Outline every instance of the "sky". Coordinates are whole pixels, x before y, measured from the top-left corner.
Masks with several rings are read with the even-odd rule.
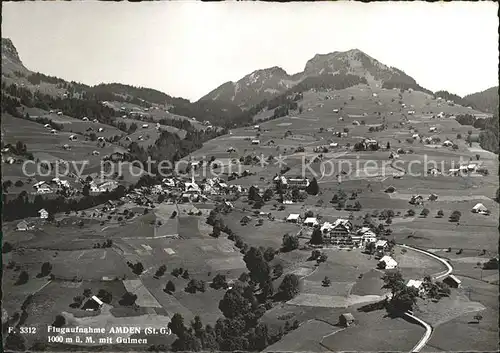
[[[357,48],[383,63],[403,70],[422,86],[434,91],[444,89],[462,96],[498,85],[498,6],[495,2],[407,3],[384,2],[376,3],[340,2],[285,3],[239,2],[205,3],[190,1],[129,3],[125,2],[11,2],[2,4],[2,36],[12,39],[25,66],[31,70],[91,85],[103,82],[115,82],[157,89],[173,96],[196,100],[227,81],[235,81],[256,70],[278,65],[292,75],[303,70],[307,61],[315,55]]]

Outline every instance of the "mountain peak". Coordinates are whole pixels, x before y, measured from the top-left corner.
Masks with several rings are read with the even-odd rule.
[[[21,63],[17,50],[14,45],[11,39],[7,38],[1,38],[2,52],[2,57],[6,56],[10,59],[16,62]]]

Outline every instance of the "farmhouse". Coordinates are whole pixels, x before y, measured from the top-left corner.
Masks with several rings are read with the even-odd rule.
[[[298,222],[300,219],[300,215],[298,214],[291,214],[286,218],[287,222],[298,223]]]
[[[379,264],[378,266],[387,269],[392,269],[396,268],[398,264],[397,263],[392,257],[385,255],[387,256],[384,256],[380,259]]]
[[[39,218],[42,219],[47,219],[49,214],[45,209],[41,209],[37,212],[39,213]]]
[[[313,227],[318,225],[319,224],[317,219],[314,217],[308,217],[304,220],[303,224],[307,226]]]
[[[443,279],[443,282],[453,288],[459,288],[461,285],[461,280],[459,279],[454,275],[450,275]]]

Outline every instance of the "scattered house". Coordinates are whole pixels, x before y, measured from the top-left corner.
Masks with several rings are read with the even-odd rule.
[[[360,125],[360,122],[356,120],[355,119],[352,123],[353,125],[358,126]]]
[[[41,209],[37,212],[39,213],[39,218],[42,219],[47,219],[49,214],[45,209]]]
[[[77,136],[72,134],[72,135],[69,136],[69,140],[72,141],[77,141]]]
[[[488,210],[482,203],[478,203],[472,208],[472,212],[475,213],[477,213],[484,214],[488,212]]]
[[[435,168],[431,168],[428,170],[428,174],[434,176],[439,175],[440,173],[439,169]]]
[[[93,119],[92,122],[94,123],[98,123],[99,122],[98,119]]]
[[[329,222],[325,222],[321,225],[320,230],[323,233],[321,234],[325,234],[329,232],[333,229],[333,224]]]
[[[90,120],[86,117],[84,117],[83,116],[82,121],[88,121]]]
[[[437,131],[437,127],[433,127],[435,126],[429,128],[429,132],[436,132]]]
[[[95,150],[92,152],[92,155],[97,156],[101,153],[100,152]]]
[[[144,124],[143,123],[142,128],[148,128],[149,126],[149,124]]]
[[[339,316],[339,323],[341,326],[348,327],[354,324],[355,323],[355,319],[353,315],[350,313],[345,313]]]
[[[188,182],[184,183],[185,189],[184,191],[187,193],[197,193],[201,192],[199,185],[194,182],[194,180],[190,181],[192,182]]]
[[[103,132],[104,131],[104,127],[103,129],[102,127],[98,129],[98,132]]]
[[[254,129],[260,129],[260,126],[258,125],[254,125]]]
[[[231,153],[232,152],[236,152],[236,149],[233,147],[229,147],[227,150],[227,152]]]
[[[58,114],[56,115],[62,116],[63,115],[62,111],[60,111],[56,113]]]
[[[429,201],[436,201],[438,199],[438,195],[436,194],[430,194],[428,198]]]
[[[375,249],[379,251],[386,251],[388,249],[389,245],[387,240],[377,240],[375,244]]]
[[[368,227],[361,227],[356,233],[357,235],[362,237],[362,242],[363,244],[367,244],[373,242],[375,243],[376,241],[376,234]]]
[[[293,187],[295,186],[299,188],[300,189],[304,189],[308,187],[310,183],[309,179],[307,178],[289,178],[291,179],[287,179],[287,184],[289,187]]]
[[[105,138],[101,136],[97,138],[97,141],[100,142],[105,142]]]
[[[449,172],[450,175],[454,175],[455,176],[459,174],[460,173],[460,169],[456,168],[450,168],[448,172]]]
[[[67,144],[65,144],[62,146],[64,150],[69,150],[72,148]]]
[[[414,115],[415,113],[415,111],[413,110],[409,110],[408,113],[410,115]]]
[[[442,146],[446,147],[450,147],[454,145],[453,144],[451,141],[447,140],[443,142],[442,145]]]
[[[260,144],[260,140],[256,139],[253,139],[251,142],[252,145],[259,145]]]
[[[414,205],[418,205],[422,203],[423,201],[423,197],[420,195],[413,195],[410,199],[409,203]]]
[[[459,288],[461,285],[461,280],[456,277],[455,275],[451,274],[452,275],[448,275],[444,280],[443,278],[443,283],[445,283],[451,287],[454,288]]]
[[[82,308],[86,310],[87,311],[95,311],[101,309],[104,303],[95,295],[90,298],[87,301]]]
[[[339,111],[339,109],[333,109],[333,111],[334,113],[338,113]]]
[[[418,139],[419,138],[419,134],[416,133],[412,135],[413,140],[414,139]]]
[[[379,264],[381,263],[385,263],[385,269],[395,269],[397,266],[398,265],[396,261],[391,257],[386,255],[387,256],[384,256],[380,259]]]
[[[475,164],[469,164],[467,167],[468,171],[476,171],[477,169],[477,165]]]
[[[415,288],[420,292],[418,293],[422,293],[424,289],[423,285],[423,281],[419,280],[417,280],[409,279],[406,285],[408,287],[413,287]]]
[[[298,214],[290,214],[287,218],[286,220],[287,222],[298,223],[300,219],[300,215]]]
[[[29,224],[26,220],[23,220],[17,224],[16,229],[19,231],[26,231],[33,228],[33,226]]]
[[[318,220],[314,217],[308,217],[304,220],[303,224],[307,226],[313,227],[318,225],[319,224]]]
[[[333,142],[328,145],[331,147],[338,147],[339,144],[335,142]]]
[[[49,132],[51,132],[51,134],[57,134],[57,130],[53,129]]]

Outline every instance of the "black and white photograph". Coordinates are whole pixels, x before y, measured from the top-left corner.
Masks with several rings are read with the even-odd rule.
[[[1,2],[1,170],[2,188],[1,285],[2,347],[5,352],[461,352],[499,352],[499,4],[494,2],[220,1],[80,1]]]

